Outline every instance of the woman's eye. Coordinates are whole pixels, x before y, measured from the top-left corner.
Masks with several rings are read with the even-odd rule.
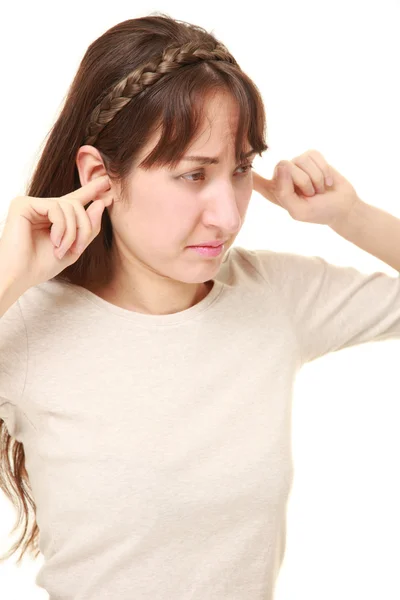
[[[247,170],[243,173],[246,174],[250,173],[251,169],[253,169],[253,164],[249,163],[249,164],[242,165],[238,168],[247,168]]]
[[[199,176],[204,175],[204,173],[202,172],[198,172],[194,173],[182,176],[184,179]],[[189,179],[189,181],[193,181],[195,182],[200,180],[198,179]]]
[[[253,164],[246,164],[239,167],[237,168],[242,169],[247,169],[243,172],[239,174],[241,175],[248,175],[253,167]],[[185,179],[189,177],[203,176],[205,175],[204,171],[201,171],[197,172],[182,176]],[[202,179],[189,179],[189,181],[195,182],[202,181],[204,180]]]

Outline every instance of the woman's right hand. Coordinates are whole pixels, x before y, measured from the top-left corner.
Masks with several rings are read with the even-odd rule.
[[[110,190],[110,181],[107,175],[93,179],[85,185],[74,191],[58,198],[39,198],[28,196],[18,196],[11,201],[3,233],[0,239],[0,264],[9,281],[15,281],[19,288],[27,289],[54,277],[77,260],[86,248],[100,232],[102,216],[105,206],[110,206],[113,201]],[[66,252],[62,259],[58,255],[60,250]],[[83,206],[93,202],[86,210]],[[62,245],[57,248],[59,241]]]

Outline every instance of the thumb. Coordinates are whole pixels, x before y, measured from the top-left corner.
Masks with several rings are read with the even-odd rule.
[[[278,200],[290,197],[295,193],[294,185],[292,177],[288,168],[283,165],[279,165],[276,169],[277,173],[277,194]]]
[[[99,232],[101,228],[101,223],[103,212],[104,212],[105,204],[103,200],[97,200],[92,203],[86,211],[92,226],[93,231]]]

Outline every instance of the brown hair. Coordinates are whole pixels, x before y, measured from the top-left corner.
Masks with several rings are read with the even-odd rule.
[[[95,146],[101,155],[108,175],[121,185],[121,200],[125,199],[125,185],[135,159],[154,132],[162,127],[160,142],[139,166],[146,169],[156,166],[176,166],[203,122],[204,99],[209,93],[226,92],[236,100],[239,112],[235,144],[236,163],[242,162],[246,139],[257,154],[267,151],[265,110],[260,92],[222,43],[201,27],[174,19],[162,12],[147,16],[124,21],[109,29],[89,46],[82,60],[65,100],[63,108],[52,128],[25,194],[36,197],[60,197],[80,187],[76,158],[79,147],[87,144]],[[12,548],[0,561],[6,560],[21,547],[20,561],[28,550],[35,559],[39,555],[38,540],[39,530],[35,519],[28,532],[28,502],[36,515],[36,508],[25,467],[24,445],[11,438],[0,418],[0,486],[19,512],[13,531],[23,522],[25,530]],[[101,231],[74,264],[67,267],[53,279],[80,285],[107,282],[111,272],[112,224],[106,207],[102,215]]]

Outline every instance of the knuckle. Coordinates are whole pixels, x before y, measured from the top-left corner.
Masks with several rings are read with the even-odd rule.
[[[312,187],[312,183],[311,179],[308,175],[304,173],[301,178],[301,185],[305,187]]]
[[[315,149],[311,149],[308,153],[312,156],[314,156],[323,161],[324,162],[325,160],[323,156],[319,151]]]
[[[286,160],[280,160],[277,164],[276,166],[279,167],[284,167],[289,164],[290,164],[290,161]]]
[[[10,204],[9,209],[10,213],[18,210],[24,206],[25,202],[29,201],[29,198],[21,196],[15,196],[17,197],[13,198]]]
[[[73,204],[70,200],[66,199],[59,199],[59,204],[64,208],[71,212],[72,211],[74,210]]]

